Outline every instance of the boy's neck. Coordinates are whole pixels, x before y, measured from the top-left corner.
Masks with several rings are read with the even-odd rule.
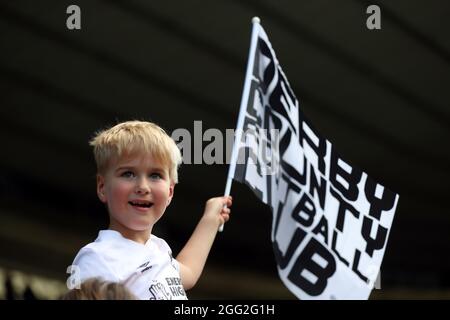
[[[151,228],[141,231],[131,230],[115,224],[110,222],[109,229],[112,230],[119,232],[123,237],[141,244],[145,244],[149,239],[151,234]]]

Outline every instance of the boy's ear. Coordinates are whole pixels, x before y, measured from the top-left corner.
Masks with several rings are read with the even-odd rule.
[[[106,203],[105,188],[105,180],[103,176],[99,174],[98,173],[96,177],[97,183],[97,194],[100,200],[104,203]]]
[[[175,184],[173,183],[171,183],[169,187],[169,197],[167,202],[167,206],[169,205],[173,197],[174,193]]]

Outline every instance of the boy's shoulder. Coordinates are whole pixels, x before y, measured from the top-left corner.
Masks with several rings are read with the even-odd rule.
[[[157,249],[163,250],[167,250],[171,252],[171,249],[167,242],[162,238],[156,236],[152,234],[151,237],[151,242],[159,248]]]
[[[80,251],[83,250],[90,250],[95,251],[102,247],[107,246],[109,246],[111,242],[115,242],[120,241],[120,239],[115,233],[110,230],[100,230],[98,233],[97,238],[93,241],[85,245]]]
[[[95,240],[81,248],[74,259],[73,265],[75,265],[79,268],[81,278],[101,277],[110,281],[120,281],[123,277],[124,273],[128,272],[128,269],[135,265],[140,258],[139,254],[134,250],[130,241],[122,237],[118,232],[110,230],[101,230]]]
[[[75,257],[75,261],[82,259],[87,258],[87,257],[91,259],[94,257],[100,258],[103,256],[107,256],[110,252],[114,252],[121,247],[117,245],[121,242],[121,239],[112,232],[108,232],[111,230],[100,230],[98,235],[96,239],[92,242],[87,244],[81,248],[78,252],[77,256]]]

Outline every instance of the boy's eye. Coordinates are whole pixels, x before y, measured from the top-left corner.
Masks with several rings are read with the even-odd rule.
[[[162,178],[162,175],[158,173],[152,173],[151,175],[150,173],[150,178],[156,180],[158,180]]]
[[[121,176],[126,178],[130,178],[134,177],[134,173],[130,171],[126,171],[122,173]]]

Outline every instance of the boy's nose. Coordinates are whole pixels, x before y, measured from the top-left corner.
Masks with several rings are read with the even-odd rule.
[[[151,191],[147,188],[143,188],[139,186],[138,187],[136,190],[136,193],[139,194],[147,194]]]
[[[140,179],[137,184],[136,187],[136,191],[134,191],[138,194],[146,194],[150,193],[150,188],[149,184],[144,180],[146,179]]]

